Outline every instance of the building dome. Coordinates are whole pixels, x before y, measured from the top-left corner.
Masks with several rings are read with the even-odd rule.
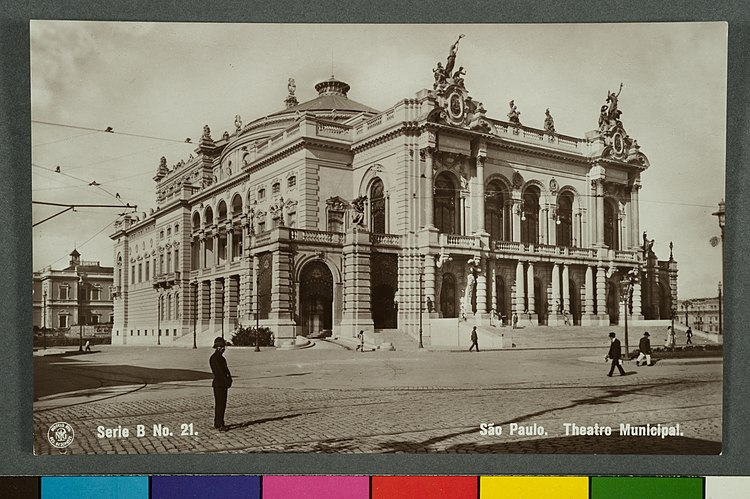
[[[348,93],[350,86],[346,83],[333,77],[315,84],[315,88],[319,95],[316,98],[288,108],[271,116],[297,112],[336,111],[336,113],[344,113],[349,114],[362,112],[376,114],[380,111],[355,101],[348,98]]]

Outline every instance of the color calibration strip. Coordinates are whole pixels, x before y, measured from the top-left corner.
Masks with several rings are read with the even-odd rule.
[[[538,477],[516,476],[419,476],[413,477],[391,476],[180,476],[71,476],[67,477],[0,477],[0,498],[20,499],[298,499],[593,499],[746,499],[750,485],[750,477],[592,477],[546,476]]]

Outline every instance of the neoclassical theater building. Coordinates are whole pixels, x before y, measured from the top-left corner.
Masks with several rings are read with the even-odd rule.
[[[463,82],[463,68],[454,68],[460,38],[451,48],[447,62],[434,70],[434,85],[381,111],[349,99],[350,86],[332,77],[315,85],[318,97],[299,104],[293,78],[281,111],[245,123],[237,116],[232,130],[214,138],[206,125],[194,154],[170,166],[163,156],[155,174],[156,207],[147,213],[120,216],[113,232],[115,271],[113,344],[192,344],[194,334],[200,345],[241,325],[270,326],[278,343],[328,330],[337,336],[353,337],[362,328],[370,334],[394,328],[415,337],[421,324],[428,344],[431,325],[450,319],[479,324],[509,324],[515,314],[542,326],[617,324],[627,311],[630,319],[664,319],[672,316],[677,292],[677,264],[673,259],[658,261],[639,225],[639,189],[650,162],[624,128],[618,103],[620,92],[608,92],[598,117],[592,115],[592,131],[579,138],[557,132],[548,109],[543,130],[524,126],[513,100],[506,118],[492,119],[479,101],[473,100]],[[639,269],[641,280],[632,286],[632,306],[625,308],[621,283],[631,269]]]

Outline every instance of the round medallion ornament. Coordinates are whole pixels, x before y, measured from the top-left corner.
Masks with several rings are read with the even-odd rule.
[[[621,133],[618,132],[613,135],[613,147],[615,154],[619,155],[623,155],[625,149],[623,137]]]
[[[465,102],[463,94],[456,89],[449,94],[448,96],[446,109],[448,120],[451,124],[458,125],[463,124],[465,117]]]

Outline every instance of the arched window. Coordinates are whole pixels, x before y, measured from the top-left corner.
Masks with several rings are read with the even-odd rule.
[[[573,204],[573,194],[567,191],[559,195],[556,226],[557,245],[559,246],[570,247],[574,245],[573,242],[572,230],[573,224],[573,212],[572,208]]]
[[[525,191],[523,195],[523,208],[521,224],[521,241],[527,244],[538,244],[539,238],[539,205],[540,191],[538,187],[534,186],[529,186]]]
[[[205,226],[209,226],[213,224],[213,212],[210,206],[206,208],[204,216],[205,216]]]
[[[611,200],[607,199],[604,204],[604,244],[610,249],[615,250],[619,250],[619,235],[616,203]]]
[[[493,240],[509,240],[509,208],[506,204],[507,196],[505,188],[501,182],[497,181],[493,181],[488,186],[485,195],[485,229],[490,235]]]
[[[378,178],[373,183],[370,190],[370,228],[373,233],[386,233],[386,211],[384,190],[384,186],[382,180]]]
[[[232,216],[236,218],[241,216],[242,214],[242,200],[241,196],[238,194],[233,197],[232,202]]]
[[[217,221],[221,221],[226,220],[227,216],[227,206],[226,204],[223,200],[219,202],[217,210]]]
[[[198,230],[200,226],[200,214],[196,211],[193,215],[192,220],[192,230]]]
[[[434,186],[434,222],[440,233],[452,234],[456,233],[456,202],[457,191],[454,183],[450,175],[446,173],[442,173],[435,179]]]

